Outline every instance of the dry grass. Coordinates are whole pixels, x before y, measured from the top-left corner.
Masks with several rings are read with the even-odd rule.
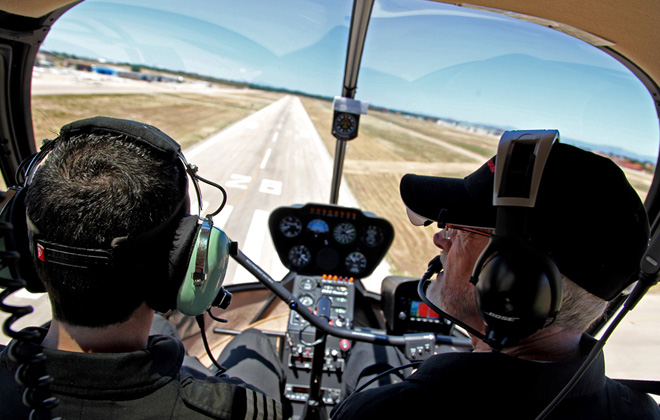
[[[100,115],[132,119],[156,126],[177,140],[184,148],[211,135],[236,122],[280,98],[282,94],[264,93],[256,97],[247,98],[235,95],[227,96],[213,96],[190,93],[146,94],[57,95],[41,95],[32,97],[32,112],[36,139],[52,138],[56,136],[61,126],[75,120]]]

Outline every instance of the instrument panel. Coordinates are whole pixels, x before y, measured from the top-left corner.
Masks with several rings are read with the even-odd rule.
[[[353,208],[324,204],[309,203],[304,205],[277,208],[273,211],[269,219],[269,228],[278,256],[285,267],[300,274],[319,275],[326,273],[347,277],[364,278],[373,272],[385,255],[393,240],[394,232],[392,225],[386,220]]]

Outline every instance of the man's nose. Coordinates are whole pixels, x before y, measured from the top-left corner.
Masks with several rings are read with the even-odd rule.
[[[435,246],[443,250],[448,251],[451,246],[452,242],[451,240],[446,238],[443,230],[440,231],[434,234],[433,238],[433,242]]]

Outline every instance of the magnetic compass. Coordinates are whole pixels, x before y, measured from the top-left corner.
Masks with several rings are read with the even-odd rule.
[[[357,132],[359,120],[359,115],[350,113],[335,111],[333,121],[333,127],[332,131],[333,135],[339,139],[345,140],[349,140],[353,139],[357,136]]]

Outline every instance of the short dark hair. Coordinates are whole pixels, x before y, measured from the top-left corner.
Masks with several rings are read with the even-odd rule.
[[[32,224],[38,228],[40,239],[74,247],[98,249],[109,249],[113,238],[138,235],[150,231],[166,222],[180,206],[182,196],[188,191],[186,174],[176,162],[167,162],[157,156],[147,147],[137,144],[125,135],[87,133],[69,138],[57,138],[57,144],[37,170],[26,194],[27,214]],[[123,261],[102,269],[87,268],[83,269],[45,263],[34,259],[40,276],[50,296],[55,318],[74,325],[93,327],[101,327],[125,321],[147,298],[150,290],[166,279],[170,242],[161,236],[173,234],[172,229],[166,229],[157,239],[137,247],[134,254],[138,256],[130,262]]]

